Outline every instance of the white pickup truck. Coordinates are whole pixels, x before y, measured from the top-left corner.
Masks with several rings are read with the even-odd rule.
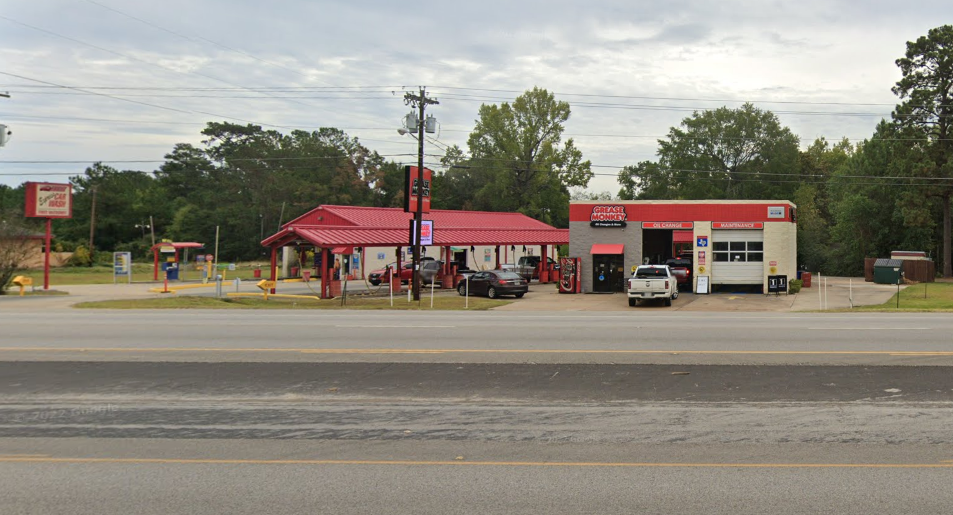
[[[665,306],[671,306],[678,295],[677,279],[667,265],[643,265],[638,267],[628,282],[628,287],[627,291],[629,306],[636,306],[639,300],[664,299]]]

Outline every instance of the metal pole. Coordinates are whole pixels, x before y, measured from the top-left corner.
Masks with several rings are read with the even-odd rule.
[[[819,299],[819,306],[820,310],[824,310],[823,301],[823,284],[821,274],[822,273],[818,272],[818,281],[817,287],[818,285]]]
[[[420,246],[422,222],[423,184],[424,162],[424,140],[425,108],[426,104],[425,100],[425,88],[420,86],[420,92],[418,130],[418,141],[417,198],[417,203],[415,213],[414,245],[413,250],[413,283],[412,287],[413,295],[413,300],[420,301]]]
[[[435,280],[432,280],[431,285],[431,298],[430,307],[432,310],[434,301],[433,297],[434,293],[434,288]]]
[[[44,268],[44,283],[43,290],[49,290],[50,261],[51,241],[51,218],[47,218],[46,222],[45,243]]]
[[[216,228],[215,243],[215,253],[213,257],[213,270],[217,271],[217,265],[219,261],[219,227],[217,224]]]

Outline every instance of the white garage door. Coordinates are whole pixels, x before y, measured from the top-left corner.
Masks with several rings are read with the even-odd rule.
[[[763,284],[763,239],[763,230],[713,230],[712,237],[712,249],[711,280],[712,284]]]

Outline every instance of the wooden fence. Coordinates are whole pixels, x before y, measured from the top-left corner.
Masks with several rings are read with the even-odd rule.
[[[905,280],[920,282],[934,282],[936,275],[935,262],[931,260],[903,260],[903,271]],[[873,282],[874,264],[877,258],[865,258],[864,274],[866,282]]]

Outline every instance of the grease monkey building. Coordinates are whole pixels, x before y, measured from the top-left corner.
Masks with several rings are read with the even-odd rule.
[[[581,258],[581,286],[583,292],[621,292],[635,265],[643,264],[664,264],[667,258],[682,257],[692,259],[692,291],[698,291],[699,276],[713,287],[728,285],[760,285],[765,293],[769,291],[769,276],[782,275],[794,280],[796,273],[796,206],[788,201],[733,201],[706,200],[702,201],[573,201],[570,205],[570,256]]]

